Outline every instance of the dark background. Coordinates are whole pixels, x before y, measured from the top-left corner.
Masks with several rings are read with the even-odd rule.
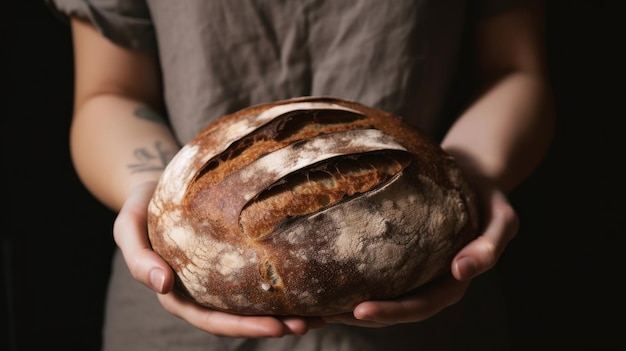
[[[535,174],[511,195],[522,220],[521,230],[500,261],[498,269],[505,282],[515,340],[519,350],[556,347],[569,350],[624,350],[624,271],[626,206],[623,135],[625,89],[624,54],[618,51],[625,43],[625,1],[582,1],[550,0],[548,4],[548,53],[557,106],[558,124],[556,138],[548,157]],[[0,278],[1,328],[0,350],[37,350],[44,345],[66,350],[98,350],[104,296],[113,241],[111,231],[114,215],[88,194],[76,177],[69,158],[68,131],[72,109],[72,61],[69,28],[52,15],[39,0],[22,0],[5,3],[1,12],[2,52],[1,134],[3,146],[2,183],[9,196],[4,196]]]

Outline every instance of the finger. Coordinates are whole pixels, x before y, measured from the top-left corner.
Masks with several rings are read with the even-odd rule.
[[[121,251],[125,261],[133,277],[158,293],[165,293],[170,291],[173,285],[174,277],[169,265],[158,255],[151,248],[147,233],[147,206],[154,190],[155,184],[151,182],[140,186],[130,194],[120,211],[115,220],[113,229],[114,239]]]
[[[444,309],[460,301],[469,285],[470,281],[459,281],[448,275],[447,275],[430,284],[426,285],[417,294],[393,300],[377,301],[367,301],[360,304],[354,309],[354,317],[361,322],[367,322],[371,324],[388,325],[417,322],[425,320],[440,312]]]
[[[279,318],[283,323],[289,330],[291,334],[299,335],[303,335],[307,333],[310,329],[315,329],[322,328],[326,324],[322,318],[318,317],[307,317],[290,316]]]
[[[195,327],[217,336],[234,337],[260,338],[265,337],[275,338],[284,336],[291,333],[290,328],[284,323],[276,318],[268,316],[248,316],[236,315],[214,310],[206,309],[195,304],[173,293],[169,293],[162,295],[158,295],[159,300],[166,310],[189,323]]]
[[[447,307],[457,303],[465,293],[470,282],[466,281],[461,282],[448,275],[422,288],[417,294],[394,300],[376,301],[367,301],[357,305],[353,313],[346,313],[324,317],[328,323],[339,323],[370,328],[384,327],[400,323],[407,323],[420,322],[433,316]]]
[[[515,211],[501,192],[493,192],[485,208],[488,212],[486,218],[486,227],[481,235],[463,248],[455,257],[452,263],[452,272],[455,278],[462,280],[470,279],[494,267],[508,244],[516,236],[519,226],[519,219]]]

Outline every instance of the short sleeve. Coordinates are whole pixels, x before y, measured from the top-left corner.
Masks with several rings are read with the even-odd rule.
[[[75,17],[90,21],[99,31],[102,35],[118,45],[131,49],[147,52],[156,52],[156,37],[149,10],[145,0],[43,0],[54,13],[63,20],[67,20],[71,17]]]

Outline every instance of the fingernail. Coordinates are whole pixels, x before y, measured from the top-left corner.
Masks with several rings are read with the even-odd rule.
[[[477,271],[477,267],[475,261],[470,257],[464,257],[457,260],[457,268],[459,272],[461,277],[464,279],[468,279],[474,277],[475,274],[476,276]]]
[[[165,280],[165,276],[164,272],[160,269],[154,268],[156,269],[151,270],[149,278],[150,278],[150,283],[152,287],[152,289],[159,293],[163,292]]]

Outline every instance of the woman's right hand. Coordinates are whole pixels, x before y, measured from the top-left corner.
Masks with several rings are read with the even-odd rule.
[[[305,317],[244,316],[231,314],[202,307],[180,296],[173,291],[174,279],[174,273],[168,264],[157,253],[152,250],[147,231],[147,207],[157,183],[152,181],[137,186],[128,197],[121,209],[115,221],[113,231],[115,240],[133,277],[138,281],[158,293],[158,298],[163,307],[169,312],[186,321],[197,328],[218,336],[235,337],[280,337],[291,334],[302,335],[306,333],[311,329],[321,327],[325,324],[321,318]]]

